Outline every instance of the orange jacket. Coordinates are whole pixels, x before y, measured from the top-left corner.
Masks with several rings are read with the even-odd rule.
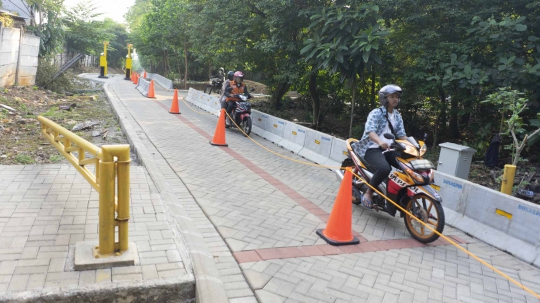
[[[226,88],[225,96],[227,96],[226,101],[232,101],[236,102],[241,100],[232,96],[239,94],[244,94],[245,90],[245,85],[242,83],[239,88],[235,81],[231,81],[227,89]]]

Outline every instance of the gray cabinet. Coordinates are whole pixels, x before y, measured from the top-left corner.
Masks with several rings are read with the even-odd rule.
[[[454,176],[467,180],[473,156],[476,150],[469,147],[456,144],[452,143],[440,143],[441,150],[437,167],[437,171],[445,173]]]

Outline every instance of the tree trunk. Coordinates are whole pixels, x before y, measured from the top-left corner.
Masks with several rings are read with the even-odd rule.
[[[271,104],[272,102],[274,108],[276,109],[280,109],[282,104],[282,99],[285,94],[289,89],[291,84],[283,82],[279,82],[276,86],[272,91],[271,96]]]
[[[354,106],[355,100],[356,82],[356,75],[354,75],[352,79],[351,86],[352,91],[351,110],[350,125],[349,134],[349,138],[352,138],[352,130],[354,118]]]
[[[319,126],[320,104],[320,100],[319,95],[317,91],[317,72],[318,72],[313,66],[309,79],[309,92],[312,100],[313,114],[313,125],[316,130],[318,130]]]
[[[371,109],[373,109],[376,107],[375,102],[376,95],[375,90],[375,84],[376,76],[375,69],[375,65],[372,65],[371,70],[372,71],[371,76],[371,89],[372,93],[371,100]]]
[[[208,66],[208,78],[209,80],[212,76],[212,66],[210,63]]]
[[[451,134],[453,139],[459,139],[460,135],[459,133],[458,116],[458,102],[457,98],[452,98],[451,101],[451,106],[450,125],[449,123]]]
[[[184,40],[184,56],[185,64],[184,81],[184,89],[187,89],[187,85],[188,71],[188,53],[187,42],[188,41]]]

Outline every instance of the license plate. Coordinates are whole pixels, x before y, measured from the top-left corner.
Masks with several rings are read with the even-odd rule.
[[[438,191],[440,191],[440,186],[434,184],[430,184],[430,186],[434,189]]]

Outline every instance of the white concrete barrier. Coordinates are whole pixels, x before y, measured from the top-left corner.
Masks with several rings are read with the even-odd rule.
[[[268,117],[270,116],[266,114],[256,110],[252,110],[252,115],[251,113],[252,121],[252,132],[264,138],[267,137],[266,132],[266,126],[268,122]]]
[[[158,74],[152,73],[147,73],[147,77],[150,79],[152,79],[159,85],[163,88],[167,90],[172,90],[173,88],[173,81],[166,78]]]
[[[286,124],[291,123],[289,121],[282,119],[269,115],[268,116],[267,123],[266,127],[265,138],[266,139],[276,144],[282,140],[283,138],[284,131]]]
[[[283,139],[278,142],[277,145],[289,150],[296,154],[297,154],[303,149],[305,140],[306,132],[308,128],[301,126],[292,122],[287,122],[284,128]]]
[[[340,139],[333,137],[332,138],[332,143],[330,152],[329,159],[324,165],[331,166],[336,166],[340,167],[344,159],[345,160],[348,156],[348,151],[345,140]]]
[[[150,84],[150,82],[145,80],[144,78],[140,77],[138,80],[138,84],[136,87],[136,88],[143,96],[148,97],[148,93]]]
[[[318,164],[324,164],[328,162],[330,154],[332,143],[333,137],[328,135],[311,129],[306,129],[305,140],[303,149],[298,153],[301,156],[314,162]]]
[[[540,206],[499,192],[465,180],[436,171],[435,183],[441,187],[440,194],[443,199],[443,205],[445,209],[446,223],[466,232],[479,239],[502,250],[506,251],[527,262],[540,266],[540,234],[537,229],[540,224]]]

